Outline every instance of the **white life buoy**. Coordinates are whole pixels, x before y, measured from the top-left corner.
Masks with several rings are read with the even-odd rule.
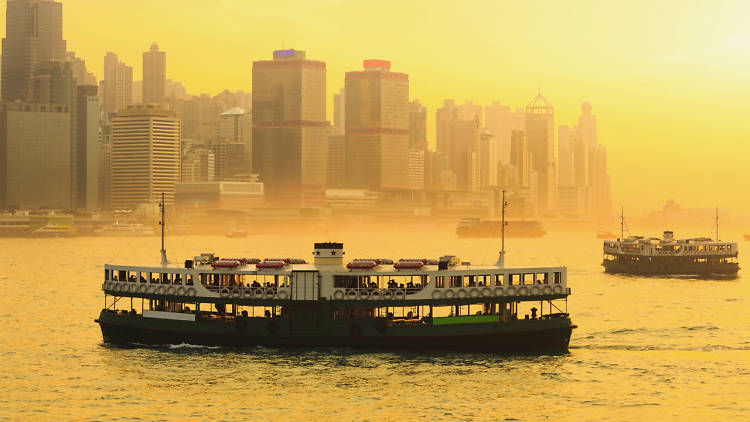
[[[358,295],[356,290],[352,289],[351,289],[346,292],[347,299],[352,300],[356,299]]]
[[[455,292],[452,290],[448,290],[444,293],[443,297],[446,299],[451,299],[455,297]]]
[[[176,289],[172,286],[171,285],[166,288],[166,294],[169,295],[174,295],[176,291]]]
[[[487,287],[486,287],[482,289],[481,294],[482,297],[491,297],[492,295],[492,291]]]
[[[463,289],[459,289],[456,294],[456,297],[460,299],[466,298],[467,296],[467,292]]]
[[[229,296],[230,295],[230,291],[229,289],[225,287],[220,290],[220,296],[225,298]]]
[[[562,286],[558,284],[553,287],[553,292],[556,294],[562,294],[563,292],[563,288]]]
[[[182,286],[178,286],[176,289],[176,295],[180,296],[184,296],[185,294],[185,288]]]
[[[521,286],[518,290],[517,294],[520,296],[526,296],[529,294],[529,290],[528,287],[524,286]]]
[[[163,285],[161,285],[157,288],[156,293],[160,295],[164,295],[166,292],[166,287]]]
[[[253,294],[253,292],[251,288],[244,288],[242,291],[242,297],[245,298],[252,298]]]
[[[240,289],[235,287],[232,291],[231,294],[232,297],[234,298],[238,298],[240,297],[242,293]]]
[[[548,295],[551,294],[552,294],[553,290],[552,286],[550,285],[544,285],[543,288],[543,293]]]
[[[149,285],[147,288],[147,293],[150,294],[154,294],[156,291],[156,287],[153,285]]]
[[[188,287],[186,291],[186,295],[189,297],[193,297],[196,295],[196,291],[194,287]]]
[[[473,298],[476,298],[480,296],[480,294],[479,289],[475,288],[472,288],[469,292],[469,296]]]
[[[493,292],[495,297],[499,297],[504,295],[504,291],[502,287],[496,287]]]
[[[334,299],[339,300],[343,300],[345,296],[344,291],[340,289],[338,290],[336,290],[333,295]]]
[[[537,285],[534,285],[530,290],[531,295],[537,296],[542,294],[542,287]]]
[[[144,294],[147,292],[148,286],[144,284],[140,284],[138,287],[138,293]]]
[[[373,300],[383,300],[382,291],[378,289],[379,290],[373,290],[370,294],[370,299]]]
[[[432,298],[432,299],[436,300],[440,299],[442,295],[440,290],[434,290],[431,296]]]
[[[405,292],[402,290],[396,290],[394,294],[394,299],[397,300],[401,300],[405,299]]]
[[[288,299],[288,293],[284,290],[282,290],[277,293],[278,300],[279,299],[284,300]]]
[[[263,290],[259,288],[257,288],[253,290],[253,297],[257,299],[259,299],[263,297]]]
[[[394,296],[394,292],[392,290],[388,289],[383,292],[383,299],[386,300],[392,300]]]
[[[517,294],[517,290],[515,286],[508,286],[505,291],[508,296],[514,296]]]

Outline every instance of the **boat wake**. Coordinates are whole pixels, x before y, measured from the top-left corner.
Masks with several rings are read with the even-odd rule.
[[[222,347],[220,346],[212,346],[198,345],[186,343],[182,343],[178,344],[175,344],[167,345],[167,348],[174,350],[185,349],[203,349],[214,350],[219,349]]]

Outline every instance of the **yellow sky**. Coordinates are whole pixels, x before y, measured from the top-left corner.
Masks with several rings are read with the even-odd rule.
[[[250,90],[251,61],[270,58],[272,50],[284,47],[306,50],[309,58],[327,61],[329,99],[343,84],[344,71],[360,69],[362,58],[391,59],[393,70],[409,73],[412,98],[419,98],[429,109],[430,144],[434,144],[434,111],[446,97],[486,104],[494,100],[519,108],[532,99],[541,80],[544,94],[556,108],[556,124],[575,124],[582,100],[590,101],[598,118],[600,141],[608,147],[615,205],[623,204],[633,210],[655,209],[669,196],[686,206],[725,207],[741,213],[750,213],[750,197],[745,186],[750,180],[750,131],[747,124],[750,98],[750,8],[745,1],[641,1],[619,2],[591,1],[448,1],[382,0],[375,2],[335,0],[302,1],[206,0],[64,0],[64,34],[70,50],[87,60],[90,69],[101,79],[104,53],[112,50],[135,69],[135,79],[140,79],[141,53],[155,40],[168,55],[167,77],[184,82],[190,93],[215,93],[225,88]]]

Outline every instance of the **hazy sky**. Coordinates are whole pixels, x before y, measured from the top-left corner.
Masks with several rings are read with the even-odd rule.
[[[641,1],[619,2],[589,1],[365,1],[135,0],[64,0],[64,35],[70,49],[86,60],[89,68],[101,79],[104,53],[112,50],[135,69],[135,79],[141,79],[141,54],[155,40],[168,55],[167,77],[183,82],[190,93],[216,93],[225,88],[250,90],[251,61],[271,58],[272,50],[284,47],[306,50],[309,58],[327,61],[329,99],[343,84],[344,72],[361,69],[362,58],[391,59],[393,70],[409,73],[412,95],[428,107],[430,142],[434,146],[434,111],[446,97],[486,104],[495,99],[513,107],[522,107],[534,96],[540,80],[544,94],[555,106],[557,124],[575,125],[581,101],[590,101],[598,118],[600,140],[608,149],[614,203],[638,211],[656,208],[669,196],[685,206],[719,206],[750,213],[750,197],[745,186],[750,180],[750,131],[747,124],[750,100],[750,7],[745,1]]]

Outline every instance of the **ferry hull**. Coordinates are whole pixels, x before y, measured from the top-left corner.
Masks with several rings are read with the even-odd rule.
[[[335,347],[363,349],[473,351],[500,353],[519,353],[530,352],[563,353],[567,351],[573,327],[568,317],[548,320],[527,320],[446,326],[419,325],[407,326],[376,326],[376,320],[349,320],[323,328],[293,327],[288,319],[276,318],[247,318],[247,324],[239,328],[237,324],[218,321],[182,321],[148,318],[103,312],[97,321],[100,325],[105,342],[127,344],[165,345],[174,344],[189,344],[211,346],[250,347],[256,346],[289,348],[310,347]]]
[[[709,276],[736,276],[739,270],[739,265],[736,263],[728,263],[708,265],[662,262],[651,264],[646,264],[634,265],[626,263],[604,260],[602,265],[607,273],[613,273],[654,276],[665,275]]]

